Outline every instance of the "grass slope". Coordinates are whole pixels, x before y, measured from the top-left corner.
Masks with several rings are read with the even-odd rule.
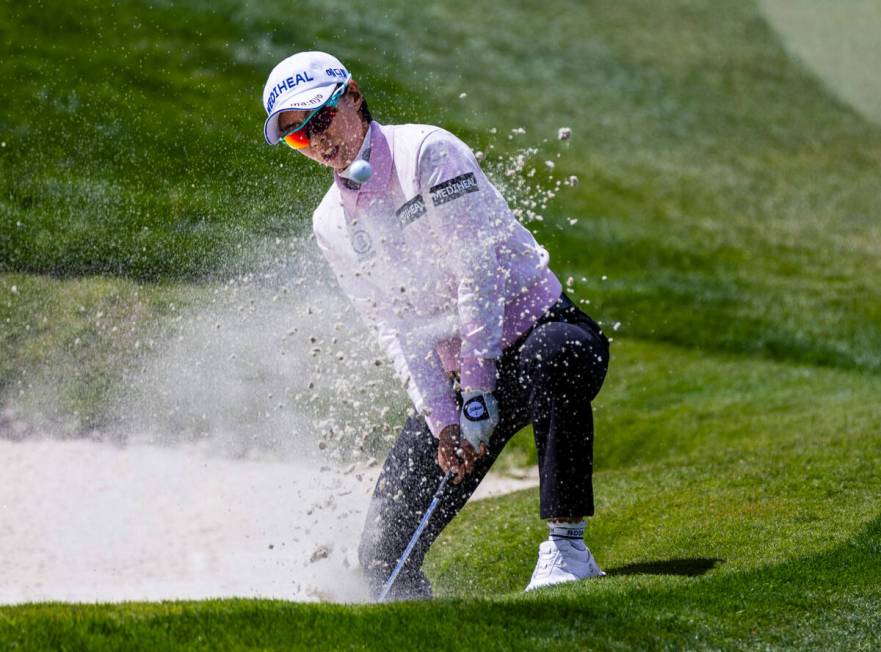
[[[121,3],[108,12],[100,3],[66,3],[51,11],[23,2],[0,9],[3,77],[16,81],[0,89],[0,131],[6,144],[0,152],[0,269],[68,275],[99,272],[141,279],[198,278],[246,269],[260,243],[303,231],[327,174],[284,151],[261,144],[259,94],[267,68],[295,48],[322,47],[336,51],[363,78],[379,120],[441,122],[492,155],[535,144],[556,163],[557,176],[579,175],[582,183],[551,204],[537,229],[563,275],[589,278],[583,289],[599,312],[638,338],[838,366],[881,369],[881,228],[875,216],[881,187],[881,131],[830,95],[814,77],[790,58],[753,3],[678,0],[660,9],[647,1],[578,3],[559,1],[538,16],[530,3],[507,3],[504,11],[488,12],[479,4],[460,2],[420,7],[394,2],[366,17],[342,2],[298,3],[296,21],[283,3]],[[571,147],[541,143],[562,125],[574,128]],[[511,127],[525,127],[527,135],[505,138]],[[476,74],[488,75],[493,84],[478,83]]]
[[[387,0],[362,13],[337,0],[318,3],[156,2],[77,2],[5,3],[0,12],[0,138],[0,397],[18,403],[48,376],[83,430],[99,423],[121,372],[180,307],[203,302],[217,279],[259,268],[304,229],[328,176],[288,153],[261,144],[259,93],[269,67],[294,49],[323,48],[337,53],[363,81],[378,120],[442,123],[485,152],[500,184],[524,209],[543,202],[555,179],[578,175],[530,225],[551,251],[554,267],[605,323],[619,322],[612,371],[597,405],[598,514],[589,537],[610,578],[522,596],[543,526],[537,519],[535,491],[468,507],[431,553],[428,569],[445,599],[429,604],[354,607],[238,601],[151,605],[33,605],[0,609],[0,648],[133,649],[474,647],[725,648],[873,649],[879,647],[879,513],[881,349],[881,131],[835,97],[786,51],[754,2],[683,0],[658,5],[647,0],[533,3],[512,1],[500,9],[458,1],[424,6]],[[501,172],[512,153],[538,146],[520,175]],[[511,452],[522,460],[531,456],[526,431]],[[561,125],[574,129],[570,145],[553,140]],[[80,377],[52,377],[73,365]]]

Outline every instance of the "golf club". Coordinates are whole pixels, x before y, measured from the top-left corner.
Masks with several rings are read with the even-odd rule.
[[[379,596],[378,601],[383,602],[412,551],[422,532],[426,526],[433,512],[439,503],[443,492],[448,482],[453,475],[453,471],[448,471],[440,483],[429,506],[422,517],[419,524],[396,565],[385,584]]]

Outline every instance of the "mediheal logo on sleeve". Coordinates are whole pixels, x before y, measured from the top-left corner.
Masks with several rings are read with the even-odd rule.
[[[430,194],[435,207],[456,199],[469,193],[478,191],[478,185],[475,178],[474,173],[468,173],[451,179],[430,188]]]

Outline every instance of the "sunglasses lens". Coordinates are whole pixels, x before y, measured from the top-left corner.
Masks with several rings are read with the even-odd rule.
[[[310,146],[310,138],[312,134],[320,134],[328,129],[337,112],[336,104],[345,92],[347,85],[342,85],[331,97],[327,104],[305,118],[305,123],[301,122],[298,130],[283,136],[282,140],[291,148],[297,150],[306,148]]]
[[[320,134],[327,130],[336,114],[337,110],[335,107],[322,107],[309,122],[304,130],[311,134]]]
[[[290,134],[283,136],[283,140],[290,148],[297,150],[309,147],[310,145],[310,141],[305,129],[300,130]]]

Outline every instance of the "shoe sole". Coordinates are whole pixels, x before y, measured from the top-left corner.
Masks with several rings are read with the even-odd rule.
[[[600,574],[596,575],[590,575],[583,578],[573,577],[570,579],[562,579],[537,585],[533,586],[532,584],[528,585],[524,590],[524,592],[528,592],[534,590],[562,584],[600,578],[606,576],[606,572],[600,571]]]

